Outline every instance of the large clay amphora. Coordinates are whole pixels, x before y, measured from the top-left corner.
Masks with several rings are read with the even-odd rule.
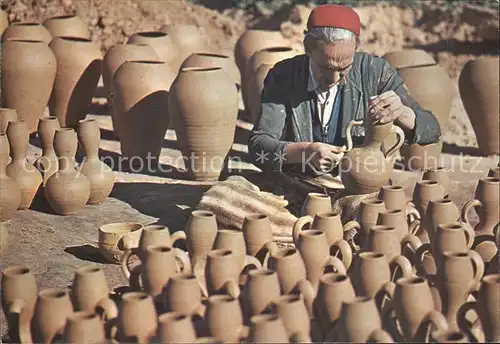
[[[500,154],[499,125],[500,127],[499,112],[499,101],[498,97],[499,91],[499,57],[492,58],[473,60],[466,63],[461,72],[459,79],[459,88],[461,97],[465,108],[468,115],[477,138],[479,148],[485,155]]]
[[[61,215],[67,215],[72,214],[82,209],[87,202],[90,196],[90,184],[87,178],[81,172],[76,170],[75,165],[75,156],[77,148],[77,137],[76,132],[72,129],[66,128],[56,129],[54,140],[54,148],[59,160],[59,170],[48,179],[45,185],[44,193],[47,200],[54,212]]]
[[[88,39],[75,37],[64,37],[55,37],[49,45],[56,57],[57,61],[57,73],[49,103],[49,108],[52,115],[58,117],[61,126],[76,129],[79,120],[84,119],[89,110],[99,80],[101,76],[102,66],[102,55],[99,44],[95,43]]]
[[[57,16],[49,18],[43,22],[43,25],[49,30],[53,37],[59,37],[64,36],[85,38],[86,39],[90,39],[91,37],[88,27],[82,19],[76,15],[72,14],[68,15]]]
[[[169,110],[185,162],[186,168],[191,178],[197,180],[217,180],[226,163],[226,159],[233,142],[238,111],[237,90],[231,77],[221,68],[187,68],[181,69],[171,88],[169,103]]]
[[[35,22],[27,22],[21,23],[17,22],[9,25],[3,33],[2,38],[2,42],[13,39],[18,40],[41,41],[47,44],[49,44],[53,37],[49,31],[42,24]]]
[[[99,204],[105,201],[111,192],[113,188],[115,180],[114,174],[110,167],[100,160],[98,155],[100,139],[100,129],[96,120],[92,119],[84,119],[79,122],[77,135],[80,143],[86,156],[80,167],[80,172],[86,176],[90,184],[90,196],[88,200],[88,204]]]
[[[220,54],[198,52],[192,54],[185,59],[180,68],[197,67],[218,67],[222,68],[225,72],[229,74],[232,79],[239,89],[241,85],[241,78],[240,73],[235,63],[229,56]]]
[[[351,121],[347,128],[346,134],[347,138],[347,152],[340,162],[341,172],[341,179],[347,191],[351,194],[365,194],[377,192],[382,186],[387,184],[392,174],[394,164],[393,155],[401,146],[404,141],[404,134],[402,130],[391,122],[383,124],[369,122],[366,131],[366,135],[363,145],[360,147],[353,148],[350,130],[353,125],[362,125],[362,121]],[[381,149],[383,142],[393,131],[398,137],[397,142],[394,146],[387,149],[385,155]]]
[[[29,133],[34,133],[37,129],[38,121],[42,116],[49,100],[56,75],[56,59],[53,53],[46,43],[41,41],[8,40],[2,44],[2,61],[1,65],[2,83],[1,93],[2,101],[2,106],[12,108],[17,111],[19,119],[23,119],[27,125]],[[32,58],[36,55],[36,59]]]
[[[176,58],[178,54],[177,49],[173,41],[171,36],[163,32],[157,31],[145,31],[136,33],[128,39],[127,44],[142,45],[147,45],[153,48],[160,61],[169,64],[172,60]]]
[[[171,24],[167,25],[163,25],[159,30],[168,34],[172,39],[176,47],[176,52],[177,56],[171,61],[171,67],[177,71],[184,60],[189,56],[194,53],[205,51],[205,43],[203,39],[204,35],[200,33],[198,27],[194,25],[184,24]]]
[[[114,75],[112,88],[114,89],[115,95],[113,102],[114,110],[114,123],[119,134],[122,157],[132,165],[155,166],[159,163],[159,159],[164,137],[166,133],[169,121],[169,87],[168,80],[172,72],[166,63],[157,61],[127,61],[120,66]],[[132,84],[131,80],[136,80]]]
[[[419,66],[426,65],[435,64],[436,62],[432,56],[424,50],[416,49],[402,49],[404,50],[393,51],[385,54],[382,58],[386,60],[392,67],[396,69],[409,67],[414,66]]]
[[[10,122],[7,129],[7,136],[9,140],[10,148],[10,153],[12,160],[6,168],[6,174],[17,182],[21,191],[21,202],[18,209],[28,209],[31,205],[34,198],[43,180],[42,176],[38,170],[31,164],[26,159],[27,156],[29,136],[27,126],[25,121],[19,120],[20,121]]]
[[[35,161],[35,165],[42,174],[43,178],[43,184],[44,186],[49,177],[59,169],[59,164],[53,145],[55,131],[61,127],[56,116],[46,116],[48,117],[43,117],[39,120],[38,129],[38,136],[42,146],[42,155]]]
[[[112,108],[112,100],[113,96],[112,83],[113,78],[116,71],[125,61],[138,60],[150,60],[154,61],[159,59],[154,49],[150,45],[142,44],[130,44],[117,44],[112,46],[105,54],[103,60],[103,69],[102,71],[103,85],[108,102],[108,106]],[[113,121],[113,129],[118,137],[118,134],[114,124],[114,117],[112,117]]]
[[[1,198],[0,207],[0,222],[9,220],[14,214],[19,207],[21,200],[21,191],[18,183],[12,178],[7,175],[6,170],[10,152],[10,147],[8,139],[5,134],[0,133],[0,200]],[[2,245],[4,245],[4,238],[3,236],[4,232],[2,232]]]

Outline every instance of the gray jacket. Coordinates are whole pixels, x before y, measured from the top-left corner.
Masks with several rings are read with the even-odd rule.
[[[314,92],[308,92],[307,88],[309,76],[309,57],[305,55],[299,55],[292,58],[284,60],[276,64],[269,72],[264,82],[264,87],[261,95],[262,113],[251,134],[248,142],[249,154],[254,164],[263,170],[272,171],[282,171],[283,165],[283,149],[288,142],[312,142],[312,116],[310,102],[315,99]],[[425,110],[414,100],[410,96],[399,74],[384,59],[362,52],[356,52],[353,64],[346,77],[346,82],[341,93],[342,99],[342,110],[341,114],[342,136],[345,140],[347,126],[351,120],[363,120],[368,109],[369,98],[389,90],[396,92],[400,97],[403,104],[413,109],[416,115],[415,128],[410,132],[405,132],[405,143],[427,144],[437,142],[442,134],[438,121],[430,111]],[[361,143],[364,136],[365,130],[363,126],[353,127],[351,132],[355,145]]]

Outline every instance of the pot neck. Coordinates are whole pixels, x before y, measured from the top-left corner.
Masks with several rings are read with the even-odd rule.
[[[59,171],[64,172],[66,172],[74,170],[75,162],[75,158],[73,157],[64,156],[59,158]]]

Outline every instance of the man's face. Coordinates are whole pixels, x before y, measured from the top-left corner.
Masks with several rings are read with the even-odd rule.
[[[354,55],[356,51],[356,41],[341,41],[333,43],[328,43],[321,41],[317,41],[315,47],[309,54],[312,61],[312,68],[314,75],[322,87],[330,87],[342,80],[345,76],[350,68],[353,62]]]

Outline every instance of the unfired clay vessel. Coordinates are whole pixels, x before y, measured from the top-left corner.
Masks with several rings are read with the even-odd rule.
[[[39,41],[15,40],[8,40],[2,44],[2,62],[1,66],[2,76],[2,106],[12,108],[17,111],[19,119],[23,119],[26,123],[29,133],[34,133],[37,129],[38,121],[42,116],[49,100],[56,75],[57,64],[55,56],[45,42]],[[36,59],[31,58],[36,55]]]
[[[418,66],[435,64],[436,62],[432,56],[424,50],[416,49],[405,49],[397,51],[392,51],[382,56],[392,67],[396,69],[409,67],[414,66]]]
[[[43,187],[50,176],[59,170],[59,162],[56,153],[55,154],[53,143],[56,130],[60,128],[59,120],[54,116],[46,116],[48,117],[43,117],[39,120],[38,129],[38,136],[42,146],[42,155],[35,161],[35,165],[42,174],[43,178]]]
[[[441,143],[432,143],[425,145],[414,144],[408,145],[402,145],[400,149],[400,154],[402,158],[402,161],[406,169],[413,171],[424,170],[432,168],[437,168],[440,164],[440,157],[442,145]]]
[[[35,22],[25,22],[23,23],[11,23],[3,33],[2,38],[2,42],[12,39],[19,40],[24,40],[41,41],[47,44],[49,44],[53,37],[49,31],[42,24]]]
[[[126,250],[131,249],[138,246],[142,231],[144,227],[142,224],[138,223],[110,223],[100,226],[98,230],[98,244],[99,250],[106,260],[111,263],[120,263],[123,255]]]
[[[180,67],[180,69],[190,67],[219,67],[223,69],[227,74],[229,74],[233,81],[237,86],[239,88],[241,84],[241,78],[240,73],[236,65],[233,60],[231,60],[229,56],[225,55],[218,54],[205,52],[196,52],[187,57],[184,61]]]
[[[445,198],[449,198],[449,193],[451,186],[451,181],[449,175],[450,171],[446,168],[441,166],[437,166],[439,167],[432,168],[425,170],[422,176],[423,181],[424,180],[433,180],[439,182],[442,186],[444,190]]]
[[[134,340],[140,343],[149,342],[156,334],[158,317],[152,297],[145,292],[128,292],[123,295],[118,318],[118,328],[117,339],[121,342],[127,342]]]
[[[178,56],[177,48],[171,36],[163,32],[159,31],[145,31],[143,32],[138,32],[133,35],[128,39],[127,44],[142,45],[148,45],[153,48],[160,61],[168,64]]]
[[[167,25],[163,25],[159,30],[168,34],[172,39],[176,47],[176,57],[171,62],[171,67],[177,71],[184,60],[189,56],[194,53],[200,52],[205,50],[205,45],[202,33],[201,35],[198,26],[186,24],[171,24]]]
[[[63,15],[49,18],[42,23],[49,31],[53,37],[59,37],[64,36],[85,38],[86,39],[90,39],[91,37],[87,24],[77,15]]]
[[[215,214],[209,211],[199,210],[194,210],[190,215],[186,224],[185,229],[187,242],[186,243],[188,253],[193,266],[198,264],[199,260],[203,266],[208,254],[212,249],[217,233],[217,223]]]
[[[73,313],[67,317],[66,325],[64,330],[63,341],[69,343],[81,344],[92,343],[98,343],[105,342],[105,334],[104,323],[96,312],[79,311]]]

